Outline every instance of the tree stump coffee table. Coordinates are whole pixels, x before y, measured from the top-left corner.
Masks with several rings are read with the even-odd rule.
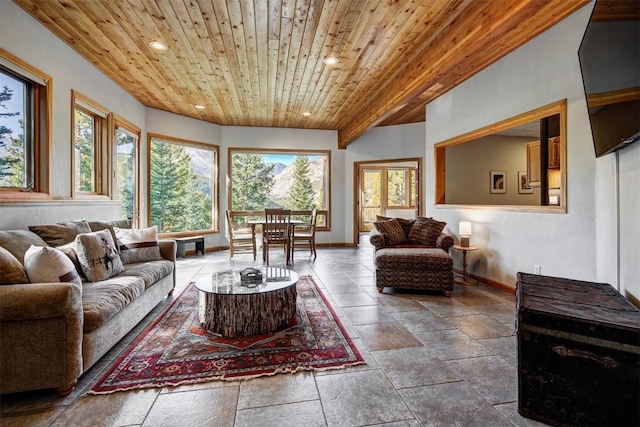
[[[200,290],[199,311],[199,316],[202,326],[210,332],[224,337],[247,336],[273,332],[289,324],[295,318],[297,307],[297,295],[296,284],[298,280],[298,274],[292,271],[280,268],[262,268],[262,283],[246,285],[241,283],[239,270],[229,270],[209,274],[196,281],[196,287]]]

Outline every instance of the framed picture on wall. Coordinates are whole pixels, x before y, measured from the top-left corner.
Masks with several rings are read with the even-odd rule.
[[[525,171],[518,171],[518,194],[533,194],[533,188],[529,187],[528,182],[527,172]]]
[[[506,193],[506,171],[490,171],[490,193],[495,194],[502,194]]]

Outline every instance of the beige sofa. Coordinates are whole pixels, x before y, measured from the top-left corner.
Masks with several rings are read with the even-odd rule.
[[[176,246],[174,240],[158,240],[162,259],[132,264],[124,264],[124,271],[105,280],[93,282],[82,280],[82,287],[75,283],[37,283],[5,284],[0,286],[0,394],[55,387],[61,395],[69,394],[74,388],[79,377],[93,365],[153,309],[162,299],[171,294],[175,286],[175,270]],[[31,245],[47,246],[46,242],[38,235],[28,230],[0,230],[0,246],[6,249],[19,261],[24,264],[24,255]]]

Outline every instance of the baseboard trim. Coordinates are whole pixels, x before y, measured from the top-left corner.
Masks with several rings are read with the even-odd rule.
[[[516,290],[514,286],[488,278],[481,276],[473,274],[467,273],[467,276],[472,278],[478,281],[496,288],[505,291],[515,295]],[[458,273],[458,274],[462,275],[462,270],[454,267],[454,272]]]

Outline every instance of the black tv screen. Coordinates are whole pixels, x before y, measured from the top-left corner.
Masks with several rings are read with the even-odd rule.
[[[600,0],[596,4],[578,52],[588,106],[595,153],[598,158],[640,140],[640,2],[636,2],[636,10],[617,20],[603,20],[598,8]]]

